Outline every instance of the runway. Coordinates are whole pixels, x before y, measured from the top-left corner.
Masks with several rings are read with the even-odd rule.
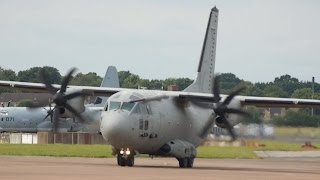
[[[320,158],[291,158],[293,159],[278,158],[251,160],[221,159],[196,159],[193,169],[184,169],[178,168],[177,161],[173,158],[157,158],[153,159],[145,158],[136,158],[135,167],[119,167],[116,163],[116,158],[110,158],[103,159],[95,158],[79,158],[45,157],[30,157],[8,156],[0,156],[0,180],[15,180],[19,179],[28,180],[63,180],[100,179],[106,180],[110,179],[115,180],[122,180],[126,179],[135,180],[159,180],[157,179],[173,180],[177,179],[182,180],[225,179],[236,180],[261,179],[288,179],[292,180],[301,179],[305,180],[310,179],[316,180],[320,179]]]

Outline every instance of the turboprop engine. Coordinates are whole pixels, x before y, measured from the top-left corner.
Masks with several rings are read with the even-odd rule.
[[[60,117],[68,118],[73,117],[77,117],[82,123],[86,120],[79,114],[85,111],[84,101],[86,96],[90,96],[94,94],[91,92],[86,92],[82,89],[74,88],[68,88],[68,85],[72,77],[72,74],[77,70],[73,67],[62,80],[60,88],[52,84],[48,81],[48,77],[43,68],[42,70],[41,68],[39,76],[48,92],[53,95],[49,103],[49,110],[47,111],[47,115],[44,119],[50,116],[51,121],[54,125],[53,130],[54,132],[59,126]],[[46,106],[47,102],[44,101],[33,105],[29,108],[37,108]],[[51,102],[55,104],[52,110]]]
[[[241,122],[241,120],[243,117],[243,115],[239,114],[230,114],[226,113],[225,116],[226,120],[227,118],[229,123],[230,124],[232,128],[233,127]],[[218,114],[215,120],[215,123],[218,127],[223,128],[228,128],[228,125],[225,120],[220,116]],[[229,103],[231,104],[227,105],[227,108],[232,109],[241,109],[241,106],[240,101],[237,100],[236,97]]]
[[[85,102],[85,97],[83,96],[78,96],[72,99],[68,100],[67,99],[67,103],[75,110],[79,113],[81,113],[85,111],[84,100]],[[75,116],[74,114],[63,107],[60,107],[60,117],[67,118],[71,118]],[[82,92],[83,94],[83,90],[75,88],[67,88],[66,92],[64,93],[67,95],[72,94],[76,92]]]

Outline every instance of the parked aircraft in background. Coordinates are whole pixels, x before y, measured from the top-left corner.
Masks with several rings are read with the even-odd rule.
[[[233,126],[239,123],[242,115],[247,115],[241,110],[244,105],[264,106],[273,107],[277,106],[286,107],[320,107],[320,100],[315,100],[278,98],[266,97],[259,97],[237,96],[243,88],[237,90],[228,95],[221,95],[219,91],[218,77],[214,77],[214,73],[216,46],[218,19],[218,10],[215,6],[210,13],[198,69],[197,79],[182,92],[174,91],[147,90],[80,86],[67,86],[74,71],[74,68],[66,75],[61,85],[52,85],[47,82],[44,73],[42,73],[44,84],[6,81],[0,81],[0,86],[5,87],[13,87],[34,92],[44,92],[48,91],[54,95],[53,100],[58,108],[55,109],[56,114],[60,114],[65,117],[76,116],[84,120],[80,113],[85,111],[84,101],[84,97],[93,93],[100,96],[110,96],[105,107],[101,115],[101,122],[100,129],[104,139],[113,146],[114,152],[117,156],[117,163],[121,166],[134,166],[134,156],[139,153],[153,155],[169,156],[177,158],[180,167],[193,167],[194,158],[197,154],[196,147],[203,143],[215,123],[219,127],[226,128],[234,139]]]
[[[29,132],[48,131],[52,131],[53,125],[53,117],[51,103],[50,106],[31,109],[27,107],[0,107],[0,132]],[[84,122],[80,122],[75,118],[60,118],[58,130],[56,131],[61,132],[76,131],[95,132],[99,131],[100,127],[100,115],[107,100],[107,97],[97,97],[94,103],[85,105],[85,110],[82,115],[86,121]],[[104,78],[101,84],[101,87],[114,87],[119,88],[119,80],[116,68],[113,66],[109,66],[107,70]]]

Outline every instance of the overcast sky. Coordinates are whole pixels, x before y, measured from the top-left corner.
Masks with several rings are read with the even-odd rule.
[[[281,75],[288,74],[301,80],[311,80],[312,75],[320,83],[320,1],[316,0],[216,0],[160,0],[120,0],[54,0],[50,1],[38,0],[0,0],[0,66],[18,71],[28,69],[35,66],[52,66],[58,68],[63,75],[69,68],[76,66],[82,73],[95,72],[103,76],[107,66],[112,65],[116,66],[118,70],[129,70],[143,78],[154,79],[163,79],[171,77],[184,77],[195,78],[209,13],[211,8],[216,5],[219,10],[219,20],[216,65],[216,72],[224,73],[229,72],[236,74],[239,78],[255,82],[268,82]]]

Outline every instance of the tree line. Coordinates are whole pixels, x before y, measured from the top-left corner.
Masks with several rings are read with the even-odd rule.
[[[250,96],[273,97],[291,98],[316,99],[320,99],[320,83],[314,83],[314,94],[311,81],[301,81],[298,79],[287,74],[276,78],[271,82],[260,82],[254,83],[242,79],[231,73],[222,73],[219,78],[220,82],[221,93],[228,94],[240,87],[245,85],[246,89],[240,94],[243,95]],[[118,71],[120,86],[124,88],[144,88],[151,89],[166,90],[169,85],[176,85],[178,90],[183,90],[193,82],[193,80],[189,78],[167,78],[163,80],[155,79],[146,79],[142,78],[138,75],[134,74],[129,71]],[[44,69],[50,83],[56,84],[60,84],[63,77],[55,67],[45,66],[44,67],[33,67],[29,69],[16,72],[10,69],[5,69],[0,66],[0,80],[6,80],[26,82],[41,82],[41,78],[39,76],[39,72],[42,68]],[[94,72],[84,73],[79,72],[72,79],[70,83],[72,85],[100,86],[102,78]],[[254,121],[254,117],[246,121],[260,122],[261,120],[261,109],[251,108],[250,111],[253,114],[260,114],[260,116],[256,115]],[[288,114],[290,119],[294,119],[292,113],[287,113],[286,117],[278,117],[277,121],[273,122],[280,126],[284,124],[278,122],[288,121]],[[296,112],[305,115],[310,115],[310,109],[303,109]],[[0,88],[0,93],[5,92],[13,92],[13,89],[8,89]],[[318,122],[313,121],[313,125],[305,124],[308,126],[313,126],[316,124],[320,125],[320,120]],[[316,109],[313,114],[320,115],[320,110]],[[286,123],[285,125],[292,125],[297,124],[301,125],[301,123]],[[315,119],[315,117],[311,117],[311,119]],[[283,118],[282,121],[278,119]],[[304,117],[307,119],[310,117]]]

